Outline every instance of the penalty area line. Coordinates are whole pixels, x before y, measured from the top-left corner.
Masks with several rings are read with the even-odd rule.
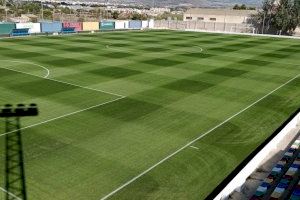
[[[190,147],[194,149],[200,150],[199,149],[199,148],[191,145]]]
[[[4,193],[8,193],[7,194],[15,199],[19,200],[23,200],[22,199],[10,192],[9,192],[3,188],[1,187],[0,186],[0,190],[4,192]]]
[[[9,134],[22,130],[28,129],[33,127],[45,124],[56,120],[71,116],[82,112],[90,110],[94,108],[95,108],[108,104],[115,102],[122,99],[127,98],[125,97],[122,97],[109,101],[99,104],[83,109],[73,112],[50,119],[34,124],[28,126],[12,131],[1,134],[0,133],[0,137],[2,137]]]
[[[190,146],[194,143],[206,136],[229,121],[244,112],[258,103],[269,96],[275,92],[288,84],[299,77],[300,77],[300,73],[294,77],[276,88],[259,99],[252,103],[246,107],[228,118],[219,124],[202,134],[185,145],[178,149],[161,160],[147,169],[131,179],[120,186],[105,196],[100,199],[101,200],[105,200],[111,197],[118,192],[137,180],[138,179],[151,171],[158,166],[171,158]]]
[[[1,61],[7,62],[18,63],[27,64],[37,66],[43,69],[47,72],[45,76],[42,78],[47,78],[50,74],[50,70],[47,68],[41,65],[34,63],[25,61],[17,60],[0,60]],[[6,69],[8,68],[3,68]]]
[[[41,78],[52,81],[68,85],[81,88],[85,89],[99,92],[103,93],[108,94],[119,97],[124,97],[122,98],[126,97],[126,96],[110,92],[106,91],[93,88],[88,87],[75,84],[63,81],[50,78],[44,77],[43,77],[29,73],[20,71],[18,70],[11,69],[4,67],[0,66],[0,68],[1,68],[12,71],[19,73],[20,73],[36,77]]]

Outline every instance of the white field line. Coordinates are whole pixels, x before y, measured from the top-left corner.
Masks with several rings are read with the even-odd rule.
[[[265,34],[241,33],[236,32],[218,31],[211,31],[199,29],[186,29],[182,30],[176,29],[166,29],[169,30],[180,32],[197,32],[214,33],[221,34],[238,35],[242,35],[258,37],[263,37],[276,38],[293,39],[300,39],[300,37],[298,36],[294,36],[276,35]]]
[[[200,48],[200,53],[203,52],[203,48],[198,45],[196,46],[194,46]]]
[[[34,127],[40,125],[44,124],[60,119],[73,115],[86,111],[90,110],[94,108],[98,107],[114,102],[126,98],[124,97],[119,97],[119,98],[109,101],[103,103],[88,107],[89,108],[82,109],[77,111],[62,115],[61,116],[50,119],[34,124],[21,128],[17,130],[12,131],[1,134],[0,133],[0,137],[13,133],[17,131],[26,129]]]
[[[0,60],[1,63],[1,61],[8,62],[17,63],[28,64],[32,65],[37,66],[44,69],[47,73],[46,74],[43,78],[47,78],[50,74],[50,70],[47,68],[41,65],[30,62],[18,60]]]
[[[123,52],[129,52],[127,50],[114,47],[113,44],[108,44],[110,45],[105,45],[106,48],[114,51]]]
[[[125,50],[120,49],[113,47],[112,48],[110,47],[114,45],[111,44],[107,45],[104,46],[108,49],[110,49],[116,51],[127,51]]]
[[[258,59],[257,58],[252,56],[252,57],[235,56],[233,56],[223,55],[219,55],[217,56],[232,58],[239,58],[244,60],[251,59],[261,61],[269,62],[277,64],[280,64],[285,65],[283,64],[293,65],[299,67],[299,64],[298,64],[287,62],[281,63],[283,62],[270,61],[266,60]]]
[[[178,51],[190,53],[195,53],[199,51],[190,50],[192,51],[181,50],[175,49],[174,49],[169,50],[172,51]],[[199,53],[202,53],[204,50],[201,46],[197,45],[195,46],[191,46],[191,48],[196,48],[200,49]],[[189,46],[188,48],[190,48]]]
[[[200,150],[199,149],[199,148],[191,145],[190,147],[194,149]]]
[[[203,48],[199,47],[201,48],[200,51],[201,49],[200,53],[203,52]]]
[[[9,192],[3,188],[1,187],[0,186],[0,190],[6,193],[10,196],[14,198],[14,199],[21,200],[22,200],[22,199],[10,192]]]
[[[125,50],[113,47],[113,48],[110,47],[114,45],[112,44],[109,45],[106,45],[104,46],[108,49],[119,51],[126,51],[127,53],[127,50]],[[197,45],[196,46],[192,46],[192,48],[196,48],[200,49],[200,53],[202,53],[204,50],[201,46]],[[183,52],[193,53],[198,51],[189,51],[183,50]],[[170,51],[182,51],[180,50],[174,49],[176,50],[170,49]]]
[[[247,110],[261,101],[278,90],[285,86],[291,82],[299,77],[300,77],[300,73],[293,78],[281,85],[262,97],[246,107],[217,125],[206,132],[202,134],[193,140],[189,142],[174,152],[170,154],[161,160],[133,178],[120,186],[105,196],[100,199],[103,200],[107,199],[115,194],[138,179],[146,174],[158,166],[190,146],[197,141],[201,139],[226,123],[240,114]]]
[[[217,55],[223,57],[236,58],[245,59],[243,60],[247,59],[251,59],[260,61],[264,61],[269,62],[268,60],[258,59],[254,56],[255,57],[251,56],[249,57],[239,56],[241,55],[237,56],[233,55],[234,56],[226,55]],[[298,67],[300,65],[298,64],[287,62],[283,62],[285,63],[275,61],[271,61],[271,62],[276,64],[280,64],[285,65],[283,64],[293,65]],[[247,49],[246,47],[245,49]],[[299,38],[300,40],[300,37]]]
[[[17,70],[12,69],[0,66],[0,68],[6,69],[12,71],[25,74],[27,75],[36,76],[34,77],[44,78],[44,79],[56,82],[62,83],[67,85],[71,85],[72,86],[81,88],[95,91],[104,93],[112,95],[119,97],[124,97],[126,96],[122,95],[106,91],[97,89],[84,86],[82,86],[75,84],[70,83],[63,81],[50,78],[40,77],[40,76],[29,73],[24,72]]]

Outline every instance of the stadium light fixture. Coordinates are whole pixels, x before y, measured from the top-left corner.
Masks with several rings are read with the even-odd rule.
[[[0,113],[0,117],[4,118],[13,117],[19,117],[32,116],[36,116],[38,115],[38,111],[37,106],[36,104],[30,104],[26,106],[27,105],[22,104],[18,104],[16,105],[18,106],[14,107],[10,104],[6,104],[2,109],[1,107]]]

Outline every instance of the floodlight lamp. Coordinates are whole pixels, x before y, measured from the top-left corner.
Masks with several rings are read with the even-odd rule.
[[[32,104],[27,105],[23,104],[18,104],[15,107],[10,104],[9,104],[3,105],[5,106],[0,109],[0,117],[19,117],[32,116],[36,116],[38,115],[38,111],[37,104],[32,103]]]

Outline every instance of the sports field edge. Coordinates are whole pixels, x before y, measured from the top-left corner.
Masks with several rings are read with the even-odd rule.
[[[34,124],[18,129],[13,131],[0,134],[0,137],[4,136],[17,131],[26,129],[30,128],[50,122],[66,117],[76,114],[95,108],[120,100],[126,98],[126,96],[121,95],[105,91],[87,87],[74,84],[63,81],[61,81],[45,77],[41,77],[36,75],[24,72],[17,70],[10,69],[5,67],[0,67],[1,68],[19,73],[20,73],[37,77],[44,79],[53,81],[58,82],[69,85],[95,91],[108,94],[117,96],[118,98],[92,106],[69,113],[50,119]],[[37,65],[36,64],[28,62],[25,63]]]
[[[224,112],[226,115],[222,115],[223,113],[221,113],[220,117],[217,116],[214,119],[216,119],[216,122],[207,127],[205,129],[200,127],[200,131],[198,132],[199,129],[195,129],[190,132],[187,130],[187,133],[191,133],[192,136],[186,138],[186,140],[183,143],[175,143],[176,146],[172,146],[172,150],[161,154],[156,152],[158,159],[152,160],[151,162],[147,162],[147,165],[143,166],[142,168],[131,168],[136,171],[126,170],[124,168],[124,172],[117,173],[117,175],[120,175],[120,177],[126,176],[127,178],[118,178],[116,179],[112,177],[106,177],[108,181],[109,179],[122,180],[112,184],[109,184],[109,182],[106,182],[107,183],[106,189],[102,189],[100,187],[105,185],[101,185],[102,183],[105,184],[105,182],[101,181],[101,178],[98,177],[93,178],[95,182],[96,180],[99,180],[97,182],[101,184],[95,187],[92,186],[93,190],[98,188],[99,191],[95,191],[95,193],[89,196],[94,197],[90,199],[97,199],[98,197],[108,193],[113,190],[114,188],[130,179],[130,178],[135,176],[135,174],[138,174],[143,171],[143,169],[146,169],[154,163],[155,163],[166,156],[187,142],[196,137],[198,137],[197,134],[194,133],[204,132],[225,119],[228,118],[226,116],[230,116],[232,111],[238,111],[254,101],[264,95],[265,93],[268,93],[268,91],[271,91],[272,89],[277,87],[277,85],[280,85],[284,81],[293,77],[294,74],[298,74],[298,66],[297,63],[294,64],[292,63],[294,61],[291,58],[295,58],[295,55],[297,55],[297,52],[295,54],[292,54],[291,58],[280,60],[280,59],[271,60],[271,58],[266,56],[265,58],[259,55],[264,55],[264,53],[271,53],[274,52],[276,56],[276,53],[278,53],[278,56],[281,52],[276,52],[276,49],[280,49],[285,47],[280,47],[276,45],[276,40],[273,46],[272,39],[265,39],[269,41],[262,41],[262,44],[266,44],[266,46],[274,47],[274,50],[270,49],[267,49],[263,53],[264,47],[260,50],[259,48],[257,53],[253,49],[250,44],[250,50],[249,51],[245,49],[247,48],[247,41],[253,40],[258,42],[260,39],[256,38],[251,39],[251,37],[239,37],[237,36],[238,39],[236,41],[231,39],[233,39],[234,36],[228,36],[228,40],[226,40],[227,36],[224,35],[223,37],[221,34],[199,34],[200,37],[203,36],[203,40],[206,40],[204,36],[207,36],[207,40],[209,37],[210,39],[214,39],[215,37],[221,40],[217,40],[219,43],[215,43],[218,48],[218,46],[226,50],[227,47],[224,46],[225,44],[229,44],[230,46],[232,40],[232,44],[239,43],[241,44],[242,51],[237,50],[237,53],[233,52],[232,54],[230,52],[228,53],[225,51],[224,55],[217,51],[208,52],[208,54],[214,54],[214,56],[218,57],[216,59],[216,63],[213,62],[213,59],[205,59],[201,61],[201,58],[195,58],[195,56],[192,57],[195,58],[194,60],[198,60],[198,62],[201,68],[201,66],[205,67],[207,65],[211,67],[212,69],[221,67],[221,69],[227,69],[229,70],[233,69],[240,69],[234,66],[225,64],[226,66],[221,66],[218,64],[223,61],[228,61],[229,59],[226,59],[226,56],[233,57],[237,59],[231,59],[234,60],[236,63],[239,63],[240,61],[247,60],[250,62],[252,57],[254,62],[257,55],[257,60],[266,61],[267,62],[270,61],[270,63],[274,63],[274,69],[275,71],[273,71],[270,65],[265,68],[262,65],[261,71],[259,69],[256,75],[255,70],[253,70],[254,73],[249,75],[245,74],[245,79],[242,79],[243,77],[238,76],[232,79],[231,78],[224,78],[223,74],[219,75],[220,79],[222,79],[221,76],[230,83],[236,83],[239,84],[239,82],[234,80],[246,80],[247,81],[252,82],[253,81],[262,82],[263,83],[264,79],[263,77],[265,73],[266,76],[266,84],[268,84],[269,87],[265,87],[267,89],[256,91],[254,90],[252,94],[252,90],[253,88],[249,87],[243,87],[243,85],[241,87],[232,86],[232,89],[236,88],[244,88],[246,89],[246,92],[248,90],[251,95],[248,95],[243,98],[243,95],[241,101],[238,100],[236,102],[243,105],[237,108],[237,109],[224,109]],[[107,91],[117,91],[119,94],[125,93],[120,97],[121,98],[125,95],[128,97],[128,99],[141,100],[142,101],[153,103],[157,103],[160,105],[162,104],[163,107],[165,103],[167,103],[169,100],[169,103],[173,103],[173,99],[168,99],[168,95],[172,95],[177,96],[174,91],[170,90],[170,94],[166,94],[166,99],[162,99],[162,101],[152,101],[155,100],[156,94],[151,93],[153,91],[159,92],[165,90],[164,88],[159,90],[151,90],[149,92],[147,91],[148,86],[151,86],[149,88],[164,87],[163,84],[155,83],[152,85],[146,82],[142,82],[142,85],[139,77],[147,79],[147,76],[143,76],[143,73],[139,74],[137,76],[121,78],[117,80],[119,78],[113,79],[113,77],[109,77],[109,74],[104,74],[104,76],[101,75],[98,70],[92,71],[98,67],[101,69],[102,66],[101,63],[94,60],[89,60],[86,67],[84,63],[81,65],[83,68],[79,67],[79,70],[72,71],[72,68],[76,69],[76,66],[71,66],[67,63],[65,67],[68,69],[66,72],[70,72],[70,74],[67,73],[53,73],[54,75],[58,75],[53,78],[64,81],[65,79],[67,82],[75,83],[74,87],[78,83],[78,86],[86,85],[86,89],[94,90],[94,83],[96,88],[102,88]],[[61,36],[61,37],[50,38],[50,37],[46,38],[46,37],[39,39],[37,38],[30,39],[30,41],[24,41],[28,39],[24,38],[20,40],[20,43],[15,46],[12,46],[12,48],[9,47],[7,49],[16,49],[16,54],[20,53],[22,57],[22,52],[26,55],[27,49],[21,49],[19,47],[28,47],[28,56],[30,53],[35,53],[35,47],[37,47],[37,50],[42,45],[43,41],[45,39],[45,43],[44,44],[45,46],[42,47],[42,49],[51,50],[44,54],[47,54],[52,57],[52,54],[50,52],[56,49],[56,46],[48,46],[45,45],[50,42],[62,42],[62,48],[64,44],[66,44],[66,47],[71,47],[73,44],[74,48],[77,46],[80,46],[86,44],[85,42],[91,41],[90,42],[96,41],[96,43],[94,44],[87,43],[88,47],[91,47],[91,53],[88,48],[86,52],[82,52],[83,54],[81,55],[80,52],[76,54],[73,54],[77,56],[78,55],[78,60],[84,60],[84,56],[91,56],[92,59],[95,59],[96,57],[92,54],[97,51],[93,51],[93,48],[97,49],[100,56],[100,59],[104,59],[104,62],[107,59],[108,61],[111,61],[109,59],[112,59],[113,57],[108,57],[109,54],[117,53],[120,49],[123,49],[125,51],[132,53],[131,55],[138,54],[137,51],[139,48],[136,49],[134,45],[141,42],[149,40],[149,38],[145,38],[144,36],[143,39],[141,37],[135,37],[135,35],[138,36],[138,33],[136,34],[128,34],[128,41],[125,41],[120,43],[128,43],[129,46],[122,46],[122,48],[119,49],[112,48],[105,48],[105,43],[111,44],[110,41],[113,40],[114,37],[111,37],[108,35],[100,35],[101,33],[97,37],[96,34],[78,34],[74,35],[74,37],[67,37]],[[168,188],[168,191],[163,191],[163,189],[169,186],[174,186],[175,189],[178,186],[174,184],[171,184],[168,182],[163,184],[163,181],[160,176],[164,174],[160,174],[160,172],[166,172],[164,168],[169,165],[166,163],[171,163],[177,164],[176,158],[181,156],[185,153],[182,153],[188,150],[186,150],[180,153],[179,155],[174,156],[175,158],[169,159],[169,161],[154,170],[151,173],[149,173],[138,181],[135,181],[135,183],[132,184],[114,196],[113,198],[120,197],[120,199],[126,199],[126,197],[132,197],[134,199],[134,197],[146,197],[146,195],[150,199],[154,197],[157,197],[157,195],[165,196],[165,197],[172,196],[176,196],[176,191],[174,195],[174,190],[171,187]],[[291,93],[287,94],[288,91],[293,92],[294,88],[293,86],[298,86],[298,80],[290,84],[289,86],[282,90],[282,96],[280,92],[277,92],[276,94],[272,95],[262,102],[262,105],[264,102],[272,103],[270,101],[273,101],[269,99],[273,99],[275,95],[275,105],[277,105],[277,101],[281,109],[278,111],[278,116],[281,116],[281,114],[287,115],[283,110],[288,109],[288,106],[286,106],[284,104],[279,104],[281,99],[280,98],[285,97],[285,93],[287,97],[291,97],[295,95],[290,95]],[[112,60],[112,66],[115,64],[117,65],[121,63],[122,64],[122,61],[130,61],[134,63],[132,67],[129,65],[121,65],[120,68],[116,68],[116,73],[119,72],[118,69],[123,68],[129,72],[130,70],[139,70],[135,64],[140,63],[139,66],[144,67],[143,62],[139,62],[148,59],[154,59],[154,54],[149,54],[151,56],[147,57],[148,52],[145,52],[146,55],[144,59],[143,57],[140,57],[137,59],[134,56],[132,60],[131,57],[128,57],[127,59],[126,55],[123,58],[122,57],[120,63],[115,63],[116,60]],[[163,42],[162,40],[158,46],[162,46],[162,50],[165,50],[163,48],[168,49],[173,47],[171,45],[176,44],[176,48],[169,51],[169,50],[162,52],[165,53],[165,55],[169,55],[173,53],[176,54],[181,55],[182,53],[190,53],[188,51],[182,51],[185,50],[178,46],[181,40],[178,40],[178,42],[176,40],[169,42],[166,40],[166,42]],[[162,38],[174,38],[186,35],[193,37],[191,41],[197,36],[197,34],[192,34],[193,33],[181,34],[178,34],[171,31],[168,32],[164,30],[163,32],[166,32],[161,34],[158,32],[158,38],[162,39]],[[184,74],[180,75],[175,72],[180,72],[179,68],[181,69],[181,64],[180,67],[174,66],[174,67],[165,68],[167,70],[157,71],[155,73],[160,74],[160,72],[165,73],[169,71],[174,74],[165,74],[166,76],[171,75],[171,77],[175,75],[175,80],[180,80],[184,76]],[[55,67],[53,68],[53,72],[56,72],[55,70],[60,68],[56,68],[55,64],[49,62],[49,64],[47,63],[48,59],[43,60],[43,56],[38,54],[33,56],[37,57],[30,58],[28,61],[44,64],[44,62],[52,70],[51,66]],[[67,50],[65,52],[63,48],[61,49],[57,45],[58,53],[63,53],[59,57],[55,56],[55,51],[53,56],[53,58],[50,58],[64,63],[63,59],[66,58],[68,60],[68,58],[71,58],[70,60],[72,61],[72,56],[69,56],[67,54],[70,53],[70,49]],[[150,188],[153,188],[154,190],[156,185],[152,185],[152,182],[148,182],[147,178],[151,177],[151,179],[157,180],[157,182],[160,185],[157,187],[157,192],[155,191],[150,194],[147,190],[149,190],[147,186],[145,189],[141,187],[146,185],[143,184],[148,183]],[[131,85],[129,85],[127,87],[123,85],[117,85],[121,83],[127,83],[128,80],[129,83],[134,84],[133,86],[137,86],[138,92],[143,92],[142,94],[151,95],[152,94],[153,96],[149,96],[149,98],[146,96],[141,98],[138,98],[142,96],[138,96],[140,93],[135,94],[135,89],[131,88]],[[88,187],[89,181],[86,182],[87,186],[83,186],[82,191],[79,190],[82,195],[77,195],[72,193],[73,192],[77,191],[73,189],[73,191],[70,191],[66,194],[71,195],[69,197],[72,197],[72,196],[85,197],[83,195],[87,195],[86,190]],[[38,189],[35,189],[30,193],[37,198],[40,196],[41,198],[44,197],[45,199],[48,199],[48,197],[51,197],[45,194],[45,196],[43,195],[42,191],[39,191]],[[183,184],[177,184],[184,187],[186,182],[193,179],[197,179],[197,172],[193,172],[195,177],[190,179],[187,177],[187,179],[184,179],[185,173],[178,172],[179,175],[182,175]],[[97,78],[99,80],[99,84],[95,81],[89,81],[88,79],[85,80],[79,78],[78,80],[77,77],[78,76],[77,72],[83,72],[82,74],[84,78],[86,76],[87,78]],[[105,113],[106,108],[104,107],[104,114],[101,114],[101,108],[95,109],[95,111],[99,112],[99,116],[112,117],[113,119],[120,119],[119,117],[113,118],[118,115],[107,115]],[[110,107],[111,110],[114,110],[115,107],[118,112],[118,105],[128,101],[126,99],[124,101],[121,101],[118,103],[107,106]],[[228,122],[229,125],[231,122],[239,128],[240,125],[243,125],[236,121],[239,121],[240,117],[242,116],[236,117],[235,120],[232,120]],[[58,195],[57,198],[65,196],[64,197],[68,197],[62,191],[64,190],[54,190]],[[206,48],[207,46],[208,50],[214,46],[214,44],[211,45],[204,42],[203,44],[201,43],[201,38],[199,38],[200,44]],[[206,139],[203,138],[202,142],[199,141],[202,144],[202,142],[205,144],[207,139],[209,141],[211,140],[209,138],[215,137],[214,133],[206,137]],[[226,83],[224,85],[220,84],[220,87],[218,88],[218,79],[212,81],[217,86],[216,91],[219,91],[219,88],[222,88],[222,86],[226,86]],[[209,95],[203,98],[218,98],[219,96],[215,92],[212,93],[213,95]],[[194,162],[187,166],[195,166],[195,167],[200,167],[199,171],[203,171],[201,166],[197,166],[197,160],[193,161]],[[220,95],[220,100],[219,101],[231,99],[229,96],[225,95],[224,96]],[[139,194],[135,194],[131,192],[131,189],[140,189],[141,192]],[[195,71],[184,71],[185,68],[184,63],[182,66],[183,67],[183,72],[186,72],[188,74],[196,74]],[[144,32],[142,35],[154,36],[153,38],[155,38],[156,33],[153,31],[153,34]],[[282,45],[286,43],[288,47],[291,46],[291,42],[284,42],[288,40],[280,40]],[[199,149],[200,149],[199,152],[203,153],[208,152],[211,152],[211,149],[207,149],[207,151],[203,151],[200,144]],[[146,67],[144,71],[141,67],[142,72],[147,72],[151,68],[148,65],[144,66]],[[4,59],[9,57],[17,59],[18,57],[13,57],[12,54],[7,56],[3,53]],[[117,34],[115,36],[121,36],[121,38],[126,38],[125,36],[127,33]],[[98,174],[105,174],[104,170],[103,173],[101,167],[98,168]],[[94,110],[87,112],[87,114],[84,113],[82,116],[88,117],[90,112],[93,113]],[[164,57],[164,54],[160,55],[162,58],[170,59],[172,61],[173,58],[171,57]],[[154,63],[153,68],[155,70],[155,67],[157,69],[162,68],[157,66],[158,63]],[[218,132],[218,130],[222,130],[224,128],[226,132],[226,128],[224,124],[221,128],[212,133]],[[191,67],[189,67],[187,69],[196,70],[195,67],[193,67],[195,64],[191,64]],[[119,140],[115,138],[115,140],[107,140],[108,142],[115,142],[118,143]],[[43,126],[37,127],[37,130],[40,130],[41,133],[44,133],[42,129]],[[188,66],[189,60],[183,57],[182,59],[187,63],[185,63]],[[178,105],[181,109],[185,109],[184,106],[180,107],[181,104],[176,102],[175,105]],[[245,94],[240,90],[237,90],[237,93],[241,95]],[[159,76],[154,77],[155,75],[151,74],[150,76],[148,82],[152,76],[153,78],[159,78]],[[270,106],[270,109],[272,109],[272,112],[277,112],[276,109],[273,110],[274,106]],[[65,172],[66,174],[65,178],[68,178],[71,173]],[[97,101],[92,101],[92,104],[89,104],[90,106],[93,106],[93,104],[97,104]],[[103,148],[94,149],[98,151],[100,150],[100,152],[106,149]],[[213,112],[207,116],[209,120],[209,116],[214,116],[215,113]],[[292,106],[297,105],[296,101],[292,101]],[[211,189],[208,188],[203,189],[203,192],[206,192]],[[257,110],[256,108],[260,106],[260,102],[258,105],[253,108],[253,110]],[[75,115],[74,118],[79,120],[81,117]],[[242,45],[241,43],[246,41],[245,48]],[[191,152],[198,154],[197,152],[199,151],[191,150]],[[139,164],[140,159],[138,160],[134,159],[137,164]],[[194,48],[193,45],[198,43],[190,43],[192,46],[189,47]],[[171,89],[179,89],[179,91],[182,91],[180,88],[174,88],[171,87]],[[202,185],[201,179],[199,180],[199,186]],[[106,77],[102,83],[101,77]],[[133,128],[132,136],[138,133],[134,132]],[[180,167],[174,167],[174,170],[180,169]],[[211,101],[217,105],[218,101]],[[268,112],[269,107],[266,107],[267,110],[263,109],[263,110]],[[190,194],[194,192],[192,190],[188,190]],[[40,79],[43,75],[39,71],[37,74],[41,74]],[[128,134],[128,139],[132,139],[130,137],[131,134]],[[284,64],[288,64],[288,66],[285,69]],[[172,142],[169,143],[164,143],[171,146]],[[226,168],[226,170],[232,170],[233,168]],[[250,54],[246,55],[245,53],[249,53],[252,52],[251,57]],[[210,71],[209,67],[205,69],[209,72]],[[276,77],[276,74],[282,72],[281,74]],[[182,102],[190,102],[193,103],[193,101],[182,101]],[[201,195],[202,190],[200,191],[200,194],[198,193],[198,197]],[[234,49],[238,49],[238,46],[234,46]],[[139,138],[140,141],[143,142],[143,138]],[[223,147],[225,152],[229,150]],[[143,155],[148,155],[146,153],[139,153]],[[53,122],[54,124],[59,123],[59,121]],[[153,45],[148,45],[145,43],[145,47]],[[252,110],[246,113],[253,113]],[[121,116],[124,116],[123,113],[119,113]],[[120,139],[123,139],[127,140],[127,138],[122,138],[121,136]],[[31,42],[33,48],[29,46]],[[84,104],[79,109],[84,108]],[[268,134],[272,132],[265,132],[265,134]],[[36,72],[33,68],[32,73]],[[187,175],[193,175],[193,174],[186,173]],[[102,54],[100,49],[104,50]],[[189,77],[183,80],[189,80]],[[126,91],[126,88],[129,89],[129,92]],[[188,113],[189,107],[184,112],[187,111]],[[44,120],[47,119],[47,116],[44,117]],[[62,124],[62,130],[64,129],[64,126]],[[81,151],[78,151],[77,153],[83,153]],[[243,67],[246,67],[242,65],[241,68],[243,70]],[[106,141],[105,138],[102,138],[102,140]],[[208,74],[210,78],[212,74]],[[195,147],[198,143],[194,143]],[[76,158],[77,155],[74,154],[73,156],[76,156],[74,158]],[[107,170],[108,174],[111,170]],[[169,191],[173,191],[172,195]],[[282,52],[282,55],[285,55],[285,53]],[[64,56],[64,53],[66,53],[67,56]],[[102,57],[103,53],[106,56]],[[16,69],[19,69],[19,64]],[[252,72],[250,67],[249,72]],[[116,124],[116,127],[119,126],[119,124]],[[230,143],[230,138],[227,138]],[[52,188],[49,188],[49,191],[52,190]],[[19,43],[16,41],[12,43]],[[250,63],[252,67],[254,64]],[[282,69],[280,68],[280,65],[282,65]],[[161,76],[162,80],[165,78]],[[139,87],[144,85],[146,87]],[[210,38],[210,35],[212,35],[213,37]],[[42,42],[41,44],[39,44],[39,41]],[[88,35],[91,35],[91,37],[88,37]],[[116,44],[116,48],[119,48]],[[206,81],[206,78],[204,78],[204,81]],[[137,80],[138,82],[132,82]],[[204,94],[206,94],[206,91],[204,91]],[[247,131],[245,131],[245,134],[247,134]],[[257,139],[261,139],[258,136]],[[36,141],[38,143],[40,142],[38,140]],[[121,143],[120,146],[124,146]],[[62,156],[61,159],[65,159]],[[192,197],[196,195],[190,195]],[[222,40],[225,41],[223,44]],[[112,80],[110,83],[109,79]],[[54,165],[53,168],[57,167]],[[179,197],[181,194],[178,193]],[[204,73],[202,75],[205,75],[206,73]],[[204,76],[199,76],[199,78]],[[273,80],[271,78],[276,78]],[[65,113],[60,113],[61,115]],[[55,129],[50,129],[55,131]],[[118,160],[123,160],[120,158]],[[97,48],[94,47],[97,45]],[[104,81],[107,80],[107,83]],[[207,92],[210,93],[210,90]],[[265,114],[262,114],[263,117]],[[215,161],[212,159],[212,162]],[[255,46],[255,42],[253,46]],[[224,64],[228,62],[224,62]],[[202,71],[199,70],[200,73]],[[158,79],[154,79],[154,81]],[[228,103],[224,101],[224,103]],[[175,108],[175,112],[177,108]],[[201,110],[199,110],[201,114]],[[226,110],[230,112],[226,112]],[[285,113],[281,113],[280,111]],[[49,123],[51,127],[51,123]],[[148,138],[148,140],[152,138]],[[252,143],[247,140],[251,144]],[[118,152],[116,152],[118,156]],[[205,167],[203,169],[207,169]],[[205,181],[205,177],[203,177]],[[83,183],[84,179],[82,179]],[[187,193],[185,195],[189,195]],[[245,68],[246,71],[248,70]],[[107,99],[110,100],[111,98]],[[105,131],[102,132],[106,133]],[[128,162],[129,164],[131,161]],[[119,38],[116,39],[119,40]],[[197,41],[197,39],[194,40]],[[139,42],[139,40],[142,40]],[[9,42],[6,43],[9,44]],[[112,46],[114,43],[112,43]],[[36,46],[34,44],[37,44]],[[76,52],[78,52],[77,49]],[[133,50],[133,52],[130,51]],[[41,56],[41,58],[38,57]],[[76,59],[77,57],[74,57]],[[245,62],[242,63],[245,64]],[[59,67],[59,65],[56,66]],[[21,71],[23,71],[22,68]],[[284,72],[287,72],[286,74]],[[293,72],[296,72],[293,74]],[[96,77],[98,75],[100,76]],[[121,88],[118,88],[120,86]],[[168,90],[170,89],[170,86]],[[132,91],[130,91],[130,88]],[[86,91],[82,90],[84,92]],[[231,92],[230,90],[228,92]],[[178,101],[181,102],[181,100]],[[65,108],[62,106],[62,108]],[[258,108],[258,110],[261,110]],[[125,118],[122,118],[122,120]],[[65,120],[68,121],[68,119]],[[199,122],[201,124],[201,121]],[[121,122],[121,125],[123,122]],[[69,124],[69,126],[72,124]],[[176,131],[173,132],[176,133]],[[118,135],[118,133],[115,134]],[[238,137],[239,135],[236,135]],[[69,138],[72,139],[72,137]],[[101,142],[101,139],[99,138]],[[110,149],[109,147],[107,149]],[[138,151],[137,153],[139,155]],[[118,165],[115,166],[118,167]],[[195,189],[197,186],[195,186]],[[212,186],[210,188],[213,188]]]
[[[201,139],[216,129],[220,127],[224,124],[237,116],[250,108],[278,90],[285,86],[291,82],[299,77],[300,77],[300,73],[294,77],[281,85],[273,90],[267,94],[240,111],[228,118],[226,120],[219,124],[209,130],[180,148],[171,154],[170,154],[166,157],[144,171],[127,182],[117,188],[110,193],[101,198],[100,200],[105,200],[111,197],[118,192],[135,181],[149,172],[158,166],[171,158],[194,143],[195,142]]]

